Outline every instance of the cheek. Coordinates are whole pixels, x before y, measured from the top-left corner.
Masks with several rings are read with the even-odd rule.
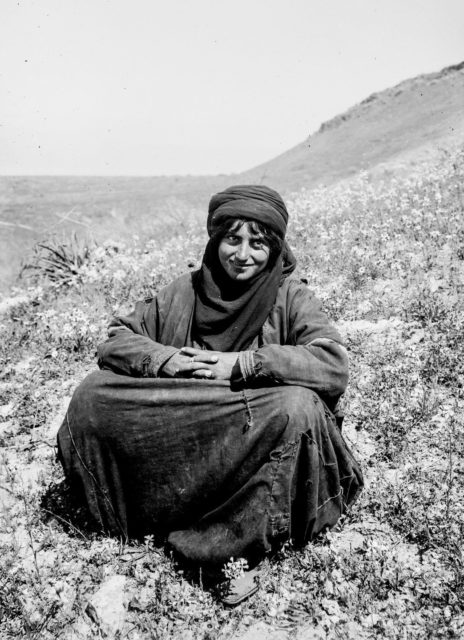
[[[225,243],[221,242],[218,247],[218,257],[221,264],[224,265],[225,262],[229,256],[230,252],[229,250],[228,252],[228,247]]]
[[[269,257],[270,253],[269,249],[262,249],[264,250],[260,250],[256,256],[256,260],[260,265],[263,268],[267,265],[269,261]]]

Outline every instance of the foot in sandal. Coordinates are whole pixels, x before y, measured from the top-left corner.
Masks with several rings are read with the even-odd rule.
[[[260,573],[258,568],[246,571],[239,577],[231,579],[226,588],[224,594],[221,599],[226,606],[236,606],[254,594],[259,589],[259,579]]]

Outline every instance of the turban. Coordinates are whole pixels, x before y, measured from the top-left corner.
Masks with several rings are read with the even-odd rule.
[[[227,218],[240,218],[257,221],[274,230],[282,240],[285,236],[288,218],[288,211],[280,195],[274,190],[268,187],[260,185],[240,185],[231,187],[213,196],[210,201],[207,223],[207,229],[210,236],[219,225]]]

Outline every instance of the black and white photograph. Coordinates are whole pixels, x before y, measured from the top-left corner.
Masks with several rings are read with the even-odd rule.
[[[2,0],[0,24],[0,640],[407,640],[464,639],[464,5],[461,0],[132,0]]]

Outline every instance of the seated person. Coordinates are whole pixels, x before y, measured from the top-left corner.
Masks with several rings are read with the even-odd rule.
[[[335,523],[362,488],[362,475],[337,426],[333,413],[348,380],[347,357],[338,332],[330,325],[313,293],[292,274],[297,264],[285,240],[288,212],[279,194],[265,186],[236,186],[212,196],[207,223],[209,238],[200,269],[174,280],[152,299],[137,303],[131,315],[114,318],[109,328],[109,338],[98,348],[100,370],[90,374],[77,388],[58,436],[59,455],[70,484],[81,491],[94,518],[103,530],[126,538],[161,533],[180,558],[207,567],[220,567],[232,558],[245,558],[253,566],[288,538],[301,545]]]

